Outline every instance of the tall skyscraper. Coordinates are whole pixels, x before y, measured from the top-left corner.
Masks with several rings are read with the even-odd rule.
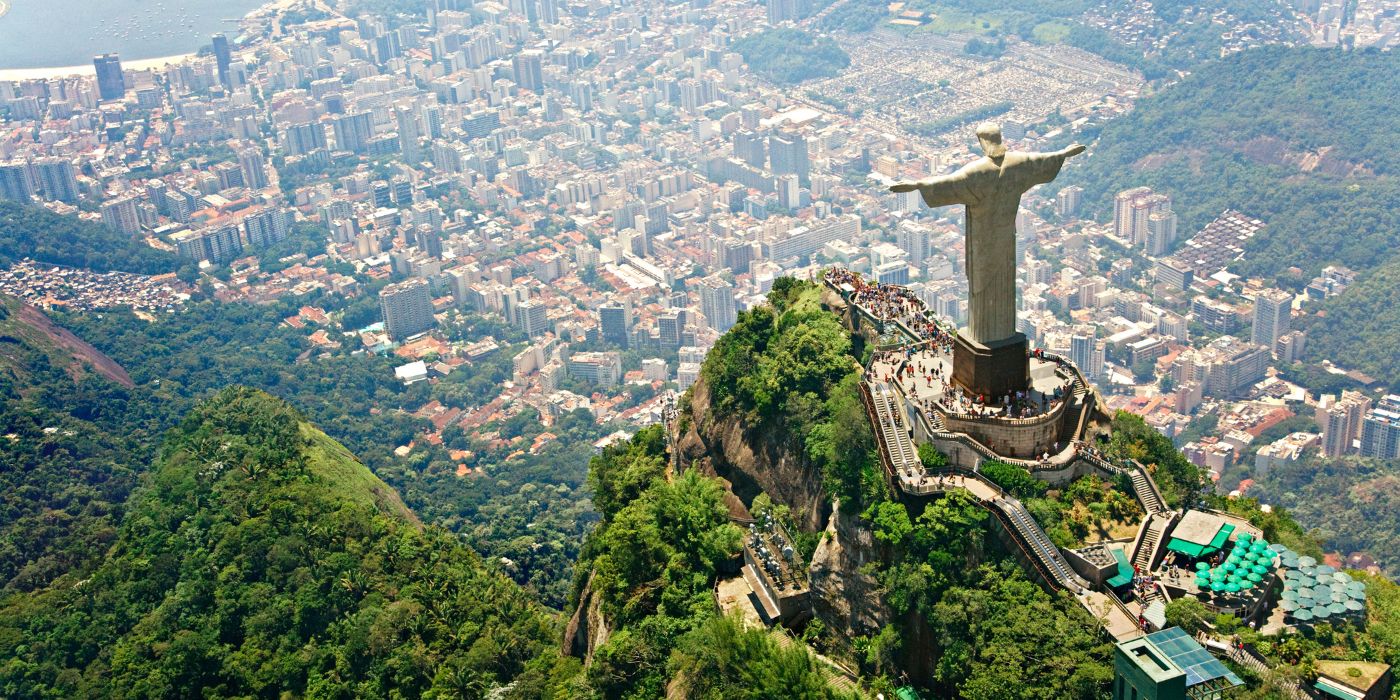
[[[786,174],[796,174],[802,183],[807,183],[810,175],[810,163],[807,143],[804,137],[799,134],[790,132],[774,134],[769,138],[769,147],[772,172],[777,175]]]
[[[326,132],[324,127],[319,121],[288,125],[282,135],[282,145],[288,155],[298,155],[307,153],[314,150],[327,148]]]
[[[1400,395],[1392,395],[1385,396],[1376,407],[1366,413],[1361,427],[1360,454],[1366,457],[1390,460],[1400,458]]]
[[[19,161],[0,163],[0,199],[24,202],[29,202],[34,193],[26,164]]]
[[[100,98],[104,100],[119,100],[125,95],[125,84],[121,65],[118,55],[114,53],[109,53],[98,56],[93,59]]]
[[[46,200],[73,203],[78,202],[78,189],[75,171],[72,161],[58,157],[45,157],[33,162],[34,173],[38,181],[41,192]]]
[[[800,206],[800,182],[798,176],[794,174],[786,174],[777,177],[778,202],[781,207],[790,212],[796,211]]]
[[[544,335],[548,330],[547,308],[542,302],[535,300],[529,300],[516,305],[516,314],[517,326],[530,338],[535,338]]]
[[[737,323],[737,313],[733,287],[725,280],[717,275],[712,275],[702,280],[699,289],[701,311],[708,321],[711,328],[724,333]]]
[[[1291,317],[1292,294],[1282,290],[1271,289],[1261,292],[1255,300],[1254,315],[1252,330],[1252,343],[1273,350],[1279,338],[1290,331]]]
[[[102,221],[108,228],[121,233],[134,236],[140,233],[141,229],[137,196],[127,196],[107,201],[102,205],[101,212]]]
[[[1170,211],[1159,211],[1151,213],[1148,217],[1145,249],[1148,255],[1157,256],[1167,254],[1177,237],[1177,215]]]
[[[333,121],[333,128],[337,149],[355,152],[363,152],[373,134],[373,126],[371,113],[366,111],[337,116]]]
[[[626,349],[629,344],[632,322],[630,308],[625,304],[614,302],[599,307],[599,318],[600,334],[604,342]]]
[[[799,5],[798,0],[767,0],[766,5],[768,22],[771,24],[778,24],[783,22],[794,21],[798,19],[798,11]]]
[[[1076,215],[1079,209],[1082,197],[1083,188],[1078,186],[1069,186],[1060,190],[1057,195],[1056,208],[1056,212],[1059,217],[1067,219],[1072,218]]]
[[[1095,368],[1096,328],[1092,326],[1077,326],[1071,338],[1070,351],[1070,360],[1075,365],[1087,376],[1092,379],[1097,378],[1097,373]],[[1101,365],[1096,369],[1101,372]]]
[[[1134,203],[1138,200],[1152,194],[1152,189],[1145,187],[1139,187],[1119,192],[1115,197],[1114,214],[1113,224],[1115,237],[1131,243],[1134,241]]]
[[[400,151],[407,163],[418,163],[422,157],[422,151],[420,143],[421,135],[414,110],[408,107],[400,106],[395,108],[395,114],[399,138]]]
[[[231,88],[230,78],[231,48],[228,40],[225,34],[219,33],[212,36],[212,48],[216,61],[218,79],[225,88]]]
[[[244,186],[253,189],[264,189],[270,184],[266,172],[265,160],[259,148],[253,147],[241,150],[238,154],[239,166],[242,172]]]
[[[539,94],[543,92],[544,85],[543,70],[543,52],[535,49],[530,49],[521,52],[512,58],[514,82],[522,88]]]
[[[244,225],[249,245],[257,247],[266,247],[286,239],[290,231],[290,212],[282,209],[269,209],[249,216],[244,219]]]
[[[435,323],[432,302],[427,281],[421,279],[412,279],[389,285],[380,292],[379,297],[387,334],[391,340],[398,341],[430,329]]]

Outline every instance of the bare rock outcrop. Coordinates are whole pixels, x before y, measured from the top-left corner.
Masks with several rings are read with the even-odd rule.
[[[879,583],[871,576],[862,572],[862,567],[878,558],[873,532],[868,524],[855,515],[841,512],[839,508],[833,508],[824,535],[815,552],[809,568],[809,582],[815,615],[842,639],[849,640],[856,636],[873,634],[891,620],[891,611],[883,604]]]

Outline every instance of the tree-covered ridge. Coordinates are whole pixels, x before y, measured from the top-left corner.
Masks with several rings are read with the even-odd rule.
[[[86,576],[115,538],[127,498],[149,453],[140,439],[123,428],[128,412],[135,412],[129,390],[107,377],[123,378],[122,370],[90,348],[60,344],[37,311],[23,306],[17,300],[0,298],[0,437],[0,566],[0,591],[31,591],[65,575],[76,581]],[[108,367],[107,374],[91,370],[97,363]],[[81,359],[70,353],[70,347],[85,353]]]
[[[1112,419],[1110,440],[1106,449],[1109,454],[1120,459],[1133,459],[1147,466],[1169,506],[1173,508],[1190,508],[1196,505],[1207,488],[1207,479],[1205,471],[1194,465],[1172,444],[1171,440],[1147,424],[1140,416],[1124,411],[1118,411]]]
[[[831,77],[850,65],[850,56],[829,38],[794,28],[779,28],[747,36],[734,42],[732,49],[743,56],[750,69],[760,76],[780,85],[793,85],[810,79]]]
[[[1319,360],[1328,359],[1346,368],[1360,370],[1394,390],[1400,390],[1400,339],[1395,332],[1400,326],[1400,255],[1394,255],[1340,295],[1327,300],[1308,328],[1307,363],[1314,367]],[[1378,257],[1391,254],[1391,250],[1378,251]]]
[[[892,610],[905,622],[898,628],[888,625],[879,634],[858,642],[867,672],[896,677],[900,664],[926,657],[932,660],[933,697],[986,698],[1099,698],[1106,692],[1112,676],[1111,645],[1102,637],[1098,622],[1067,598],[1051,595],[1026,577],[1016,562],[990,537],[990,514],[967,492],[955,490],[911,518],[904,504],[892,501],[879,502],[866,513],[877,540],[887,546],[887,560],[872,567]],[[907,639],[930,639],[929,645],[907,645]]]
[[[99,224],[53,213],[40,207],[0,200],[0,267],[8,267],[13,261],[28,257],[43,263],[90,269],[98,272],[119,271],[147,274],[174,272],[179,265],[179,259],[172,253],[151,248],[142,241]]]
[[[712,587],[722,567],[730,569],[740,550],[741,531],[729,521],[721,483],[691,470],[668,478],[663,428],[656,426],[642,430],[628,443],[610,447],[590,463],[589,481],[603,520],[589,536],[579,566],[579,587],[598,597],[611,634],[578,676],[556,672],[551,689],[536,689],[544,697],[557,697],[562,688],[572,688],[572,697],[633,698],[675,697],[729,699],[778,697],[812,699],[836,697],[812,657],[800,648],[783,647],[766,630],[746,628],[740,621],[720,616]]]
[[[1107,217],[1115,192],[1142,184],[1172,196],[1184,239],[1229,207],[1266,221],[1269,227],[1249,242],[1245,260],[1234,271],[1274,278],[1296,265],[1306,276],[1284,280],[1298,287],[1325,265],[1339,263],[1361,270],[1374,268],[1400,246],[1400,169],[1390,155],[1400,150],[1400,116],[1394,109],[1394,77],[1400,69],[1400,58],[1391,52],[1266,47],[1227,56],[1136,105],[1132,112],[1107,124],[1084,166],[1066,172],[1067,184],[1082,184],[1086,205]]]
[[[1395,554],[1400,551],[1400,463],[1362,458],[1327,458],[1320,455],[1311,455],[1296,462],[1283,464],[1256,479],[1249,493],[1276,505],[1285,506],[1298,518],[1311,526],[1316,537],[1330,549],[1342,552],[1369,552],[1390,576],[1400,575],[1400,559]]]
[[[413,522],[381,481],[287,405],[261,392],[233,387],[197,407],[169,435],[147,485],[134,498],[107,560],[84,582],[56,586],[33,596],[10,596],[0,610],[0,693],[8,697],[187,697],[194,696],[473,697],[522,673],[527,662],[551,646],[553,625],[516,585],[485,568],[478,557],[448,534]]]
[[[821,309],[819,288],[814,284],[781,277],[769,294],[769,303],[741,313],[735,326],[722,336],[707,356],[701,372],[713,400],[713,413],[720,416],[743,415],[746,425],[788,437],[821,475],[828,491],[840,498],[843,506],[858,511],[884,484],[877,470],[874,439],[859,394],[860,373],[850,335],[835,315]]]
[[[569,574],[586,530],[595,519],[583,487],[593,442],[604,434],[587,411],[574,411],[546,428],[530,410],[501,425],[502,434],[528,439],[547,430],[558,437],[536,454],[509,446],[495,450],[484,449],[477,433],[455,425],[444,430],[441,446],[419,438],[431,424],[413,413],[432,401],[463,410],[486,404],[502,391],[502,382],[511,376],[511,350],[505,349],[432,385],[424,382],[406,386],[392,374],[398,357],[359,353],[349,344],[330,352],[314,347],[302,334],[281,322],[307,304],[341,317],[344,327],[362,327],[378,316],[378,299],[368,290],[350,299],[333,294],[311,294],[263,304],[196,302],[148,322],[126,311],[60,315],[57,320],[127,367],[137,386],[120,430],[154,444],[195,403],[234,383],[264,390],[292,404],[320,428],[347,447],[401,494],[408,506],[424,520],[469,537],[469,544],[486,559],[508,558],[507,574],[538,593],[542,603],[562,608],[570,590]],[[461,462],[490,478],[462,478],[456,472]],[[443,330],[449,334],[484,333],[479,328],[450,325]],[[414,444],[408,456],[394,455],[395,447]],[[466,459],[450,459],[449,449],[470,452]]]

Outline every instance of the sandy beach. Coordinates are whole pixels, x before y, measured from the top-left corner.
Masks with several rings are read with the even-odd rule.
[[[95,67],[90,63],[85,65],[15,69],[0,69],[0,81],[18,81],[45,78],[54,78],[77,75],[95,75]],[[128,61],[122,60],[123,70],[142,70],[158,68],[171,64],[177,64],[194,58],[196,54],[189,53],[172,56]],[[1,4],[6,0],[0,0]]]

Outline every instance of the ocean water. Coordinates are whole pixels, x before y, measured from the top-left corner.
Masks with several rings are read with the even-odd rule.
[[[208,44],[212,34],[223,32],[232,38],[238,34],[238,24],[225,19],[238,19],[267,0],[0,0],[11,8],[0,18],[0,69],[33,68],[90,64],[95,55],[116,51],[124,61],[154,58],[193,52]]]

